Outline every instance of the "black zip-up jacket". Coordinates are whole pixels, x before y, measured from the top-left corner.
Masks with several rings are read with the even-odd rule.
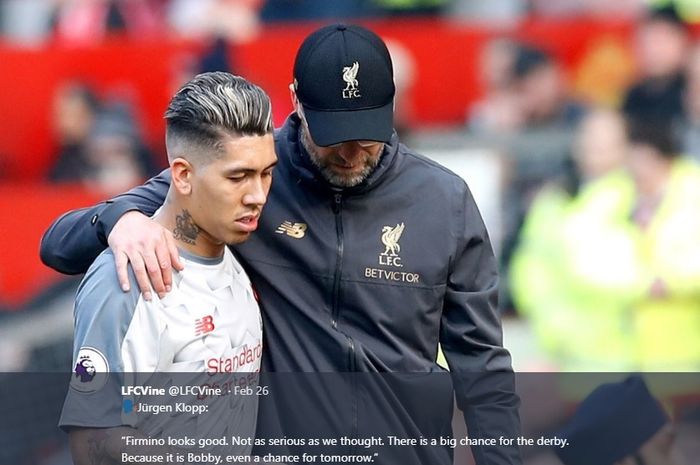
[[[432,437],[451,435],[452,383],[471,437],[516,438],[520,433],[510,356],[502,346],[501,324],[496,310],[498,280],[496,263],[483,221],[465,181],[447,169],[400,144],[396,133],[385,147],[377,168],[363,184],[342,190],[334,189],[322,179],[299,142],[299,120],[292,114],[275,136],[279,163],[273,175],[272,187],[257,232],[235,249],[257,289],[263,310],[264,338],[263,369],[269,372],[356,372],[360,378],[328,381],[347,387],[316,391],[304,388],[294,394],[292,375],[283,381],[285,395],[297,397],[276,401],[276,416],[285,435],[301,426],[291,420],[304,417],[307,425],[316,422],[342,435],[359,437],[386,434]],[[42,261],[56,270],[71,274],[84,272],[105,246],[112,227],[125,211],[138,210],[150,216],[164,201],[171,178],[166,170],[145,184],[95,207],[73,211],[58,219],[45,234],[41,246]],[[379,454],[384,463],[451,463],[450,447],[409,452],[407,447],[391,447]],[[421,383],[398,377],[409,388],[397,388],[384,374],[445,373],[436,362],[439,342],[450,367],[451,383]],[[478,465],[520,464],[518,447],[472,447]],[[329,405],[321,400],[322,393],[335,395]],[[400,429],[388,417],[402,418]]]

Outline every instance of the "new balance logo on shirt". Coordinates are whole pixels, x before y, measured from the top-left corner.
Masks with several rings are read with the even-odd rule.
[[[209,333],[215,329],[215,326],[213,322],[213,318],[210,314],[199,319],[195,319],[195,336],[203,335]]]

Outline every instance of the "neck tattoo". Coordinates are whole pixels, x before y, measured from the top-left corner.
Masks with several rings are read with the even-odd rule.
[[[176,226],[173,232],[174,239],[180,240],[186,243],[194,245],[200,229],[194,223],[191,216],[187,210],[183,210],[181,214],[176,215]]]

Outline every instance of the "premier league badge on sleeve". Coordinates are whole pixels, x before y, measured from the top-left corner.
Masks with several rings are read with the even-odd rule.
[[[99,350],[89,347],[82,347],[79,351],[74,367],[70,385],[73,390],[85,393],[94,392],[102,388],[106,383],[109,370],[108,362],[105,357]]]

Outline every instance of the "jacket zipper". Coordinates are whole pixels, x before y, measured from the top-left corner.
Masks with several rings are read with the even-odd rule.
[[[340,281],[344,249],[344,242],[342,222],[342,195],[337,193],[334,195],[333,206],[333,210],[335,217],[337,239],[336,262],[336,267],[334,275],[332,306],[331,326],[337,330],[337,323],[339,311],[339,303]]]
[[[333,291],[332,310],[331,325],[334,330],[338,330],[339,304],[339,300],[341,277],[341,273],[344,250],[344,237],[342,223],[342,194],[334,194],[333,210],[335,215],[337,236],[338,240],[336,267],[334,277]],[[355,359],[355,350],[354,341],[347,335],[343,333],[346,338],[348,351],[349,351],[348,370],[354,372],[356,368]]]
[[[338,240],[336,267],[334,277],[332,307],[331,325],[333,329],[338,331],[345,335],[349,354],[348,365],[348,371],[356,371],[355,354],[355,349],[354,342],[351,337],[338,330],[339,306],[339,300],[342,266],[344,250],[344,237],[342,223],[342,194],[334,194],[333,210],[335,215],[337,236]]]
[[[356,437],[358,428],[356,392],[357,388],[356,383],[356,373],[355,348],[353,339],[349,336],[338,329],[339,305],[339,301],[341,274],[344,250],[344,237],[342,223],[342,194],[336,193],[333,200],[333,210],[335,217],[337,237],[338,241],[336,257],[337,257],[334,277],[332,307],[331,325],[333,329],[343,334],[346,340],[348,351],[348,371],[351,378],[351,383],[352,389],[355,393],[352,400],[352,418],[351,437]],[[351,453],[354,453],[355,447],[351,446]]]

